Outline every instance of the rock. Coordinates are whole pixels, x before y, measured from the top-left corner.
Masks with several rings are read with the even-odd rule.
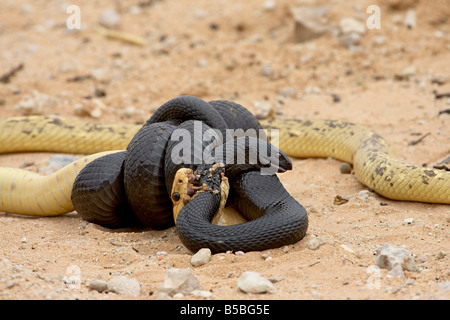
[[[280,88],[277,93],[279,95],[286,98],[293,98],[297,96],[297,92],[296,88],[292,87],[282,87],[284,88]]]
[[[191,265],[195,267],[198,267],[205,264],[209,262],[211,257],[211,250],[208,248],[201,248],[196,254],[192,256],[191,261]]]
[[[376,46],[381,46],[385,44],[386,42],[386,37],[382,35],[378,35],[380,36],[375,36],[373,39],[373,44]]]
[[[359,192],[357,197],[359,198],[357,199],[364,200],[362,201],[368,200],[370,194],[369,190],[363,190]]]
[[[413,9],[409,9],[406,14],[404,21],[404,23],[407,28],[411,29],[415,28],[417,24],[417,20],[415,11]]]
[[[441,290],[446,292],[450,292],[450,281],[445,281],[447,282],[440,283],[439,287],[440,289]]]
[[[247,293],[264,293],[273,291],[275,288],[273,284],[267,279],[261,276],[259,273],[255,272],[247,271],[242,274],[238,279],[237,284],[239,289]]]
[[[407,218],[403,220],[403,224],[406,225],[410,225],[414,223],[414,219],[412,218]]]
[[[321,238],[319,237],[315,237],[309,241],[307,245],[310,250],[316,250],[321,246],[325,244],[326,244],[326,239],[325,237]]]
[[[74,156],[62,154],[60,155],[55,155],[51,156],[48,162],[48,165],[39,169],[38,172],[43,174],[48,175],[62,168],[67,165],[72,163],[76,160]]]
[[[341,32],[345,34],[354,32],[355,33],[363,35],[366,31],[366,26],[361,22],[353,18],[345,18],[341,19],[339,24]]]
[[[99,24],[107,28],[117,28],[121,22],[121,18],[119,14],[115,9],[111,8],[105,10],[100,14],[99,19]]]
[[[350,33],[348,34],[344,34],[339,37],[339,40],[340,44],[349,49],[351,49],[360,44],[361,37],[359,34],[355,33]]]
[[[70,155],[60,154],[62,155],[55,155],[51,156],[48,162],[48,165],[51,166],[58,168],[61,168],[75,161],[75,157]]]
[[[45,94],[39,92],[34,89],[31,94],[27,96],[14,106],[14,109],[20,113],[25,116],[32,115],[42,115],[48,112],[46,110],[50,110],[57,105],[58,102],[57,99],[51,97]]]
[[[339,170],[340,168],[340,173],[345,174],[350,174],[352,171],[352,166],[349,164],[345,162],[343,162],[343,164],[342,162],[340,166]]]
[[[415,76],[416,72],[416,68],[414,66],[410,66],[406,68],[398,75],[396,77],[397,80],[408,80]]]
[[[212,294],[211,292],[202,290],[194,290],[193,292],[192,290],[192,295],[194,295],[194,296],[207,299],[207,298],[211,298]]]
[[[359,45],[361,37],[365,34],[366,30],[366,26],[361,22],[353,18],[344,18],[339,23],[341,34],[339,38],[340,43],[344,46],[351,49],[353,46]]]
[[[166,251],[160,251],[156,252],[156,258],[159,258],[168,254]]]
[[[269,63],[267,63],[260,69],[260,73],[262,76],[269,77],[273,75],[273,68],[271,64]]]
[[[438,260],[443,259],[446,255],[447,254],[443,251],[439,251],[436,256]]]
[[[94,280],[90,280],[88,284],[89,289],[98,291],[100,293],[108,289],[108,283],[105,281],[93,279]]]
[[[135,278],[131,279],[125,276],[117,276],[108,281],[107,286],[109,291],[114,292],[120,294],[128,295],[134,297],[139,297],[141,288],[139,283]]]
[[[272,0],[269,0],[265,1],[263,5],[263,9],[267,11],[271,11],[275,9],[276,7],[276,2]]]
[[[254,108],[255,108],[254,114],[257,119],[265,119],[272,116],[273,112],[271,105],[267,102],[256,101],[254,104]]]
[[[90,100],[86,100],[82,103],[81,103],[74,105],[73,110],[74,108],[74,114],[83,117],[88,116],[93,118],[98,119],[102,116],[103,112],[106,108],[106,107],[101,100],[97,99],[88,99]]]
[[[160,288],[159,287],[159,292],[165,293],[172,298],[176,293],[181,293],[184,295],[189,295],[192,291],[197,290],[203,290],[202,286],[196,276],[192,273],[190,269],[182,269],[172,268],[167,271],[165,276],[164,281]]]
[[[305,7],[296,7],[291,9],[291,13],[295,21],[294,38],[296,42],[303,42],[311,40],[320,37],[324,35],[328,32],[328,27],[324,21],[325,16],[330,9],[326,6],[309,7],[303,6]]]
[[[163,292],[159,292],[156,298],[156,300],[170,300],[172,299],[167,293]]]
[[[378,267],[390,270],[389,275],[397,277],[404,277],[403,271],[416,271],[417,269],[414,258],[410,252],[404,249],[395,247],[387,243],[378,249],[377,255],[375,261],[375,263]]]

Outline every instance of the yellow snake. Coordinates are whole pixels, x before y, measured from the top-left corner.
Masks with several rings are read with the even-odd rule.
[[[55,117],[30,116],[11,118],[0,120],[0,153],[41,151],[91,155],[81,159],[47,176],[20,169],[0,167],[0,211],[26,215],[51,216],[73,211],[71,200],[71,189],[76,176],[87,163],[105,154],[115,152],[109,150],[124,150],[132,138],[141,126],[137,125],[100,124],[88,123],[77,120]],[[320,157],[330,157],[353,164],[353,168],[356,178],[362,183],[384,197],[397,200],[450,204],[450,173],[442,170],[407,165],[400,162],[389,144],[372,130],[360,125],[337,120],[264,120],[260,123],[267,131],[272,143],[279,142],[279,148],[289,156],[297,158]]]

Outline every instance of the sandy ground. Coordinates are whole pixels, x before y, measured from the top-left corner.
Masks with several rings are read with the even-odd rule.
[[[181,0],[117,1],[78,1],[81,11],[81,30],[68,30],[66,24],[68,3],[64,1],[5,1],[0,6],[0,77],[23,63],[23,67],[0,86],[0,113],[2,118],[22,114],[14,106],[36,91],[43,101],[41,114],[54,114],[96,122],[142,123],[161,103],[182,94],[191,94],[207,100],[232,99],[257,113],[261,104],[271,107],[277,117],[306,119],[327,118],[356,122],[370,127],[389,140],[405,162],[416,165],[437,163],[450,153],[450,115],[438,112],[450,108],[450,98],[435,99],[435,93],[450,92],[450,4],[447,0],[425,1],[290,1],[286,0],[262,1]],[[308,210],[310,225],[306,238],[296,244],[263,252],[250,252],[243,255],[228,253],[214,255],[206,265],[195,268],[190,265],[191,255],[178,238],[175,227],[164,231],[144,230],[126,230],[112,231],[84,221],[75,212],[54,218],[32,218],[0,213],[0,299],[130,299],[125,295],[92,291],[85,284],[91,279],[108,280],[118,275],[136,278],[142,287],[138,299],[155,299],[168,268],[191,268],[205,290],[212,293],[211,299],[448,299],[450,295],[450,205],[390,201],[371,192],[366,199],[357,195],[367,189],[351,174],[340,174],[340,162],[332,159],[294,159],[294,171],[279,175],[287,190]],[[331,29],[325,36],[299,43],[294,36],[294,20],[290,10],[306,4],[327,5],[328,11],[322,22]],[[404,248],[414,255],[418,272],[405,272],[405,278],[388,277],[386,270],[373,271],[376,249],[385,243]],[[369,16],[365,8],[376,3],[381,8],[381,29],[366,30],[356,48],[348,48],[339,42],[339,20],[352,17],[364,23]],[[104,37],[95,30],[100,14],[111,6],[119,12],[121,19],[118,29],[142,37],[146,45],[139,46]],[[273,293],[247,294],[237,289],[237,279],[245,271],[255,271],[267,278],[277,279]],[[46,166],[51,154],[1,154],[0,166],[20,167],[31,165],[32,171]],[[75,273],[82,280],[79,288],[68,288],[63,279]],[[414,10],[417,22],[411,29],[404,24],[408,9]],[[307,245],[316,236],[326,243],[312,251]],[[351,198],[347,204],[335,205],[333,201],[336,195]],[[426,138],[414,145],[408,144],[426,134]],[[80,107],[92,116],[82,116]],[[412,224],[403,223],[408,218],[414,219]]]

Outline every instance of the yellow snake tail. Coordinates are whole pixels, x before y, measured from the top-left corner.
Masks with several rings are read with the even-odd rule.
[[[23,152],[31,151],[52,152],[79,154],[89,154],[111,150],[124,150],[141,126],[135,125],[103,124],[99,124],[70,119],[71,120],[58,117],[42,116],[29,116],[27,117],[12,117],[0,121],[0,153]]]
[[[74,210],[71,200],[71,190],[76,177],[81,170],[90,162],[100,157],[118,151],[107,151],[84,157],[70,164],[47,176],[42,175],[22,169],[0,167],[0,211],[24,215],[39,216],[52,216],[70,212]]]
[[[268,136],[272,139],[279,139],[279,149],[283,150],[288,156],[299,158],[318,157],[330,157],[353,164],[355,175],[358,180],[379,194],[391,199],[398,200],[413,201],[450,204],[450,172],[430,168],[418,167],[407,165],[398,160],[397,156],[388,143],[371,129],[353,123],[336,120],[315,120],[311,121],[291,120],[265,120],[260,122],[268,132]],[[277,127],[279,130],[269,130]]]

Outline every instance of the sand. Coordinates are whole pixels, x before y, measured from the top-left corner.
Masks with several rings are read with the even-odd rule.
[[[442,111],[450,108],[450,99],[434,95],[450,92],[450,6],[448,1],[377,1],[381,14],[381,29],[366,29],[356,47],[347,47],[340,42],[339,23],[343,18],[354,18],[366,25],[368,7],[374,1],[246,1],[176,0],[112,2],[100,0],[80,2],[81,30],[68,30],[66,23],[68,3],[61,1],[44,2],[5,0],[0,11],[0,77],[17,68],[0,87],[0,113],[2,118],[23,114],[15,106],[31,95],[43,102],[39,114],[52,114],[99,123],[143,123],[161,103],[183,94],[191,94],[206,100],[227,99],[235,101],[260,115],[266,105],[275,117],[290,119],[339,119],[369,126],[390,141],[402,160],[413,165],[434,165],[449,155],[450,115]],[[27,217],[0,213],[0,299],[137,299],[124,294],[96,292],[86,285],[92,279],[107,281],[116,276],[136,278],[142,288],[138,299],[155,299],[168,268],[190,268],[212,299],[446,299],[450,298],[449,205],[392,201],[367,190],[352,174],[340,174],[340,161],[332,159],[293,159],[294,170],[279,175],[287,190],[307,209],[310,223],[307,236],[296,244],[260,252],[215,254],[204,266],[194,267],[189,263],[192,255],[182,244],[174,227],[163,231],[132,229],[114,231],[86,222],[75,212],[56,217]],[[331,29],[323,36],[299,43],[294,34],[295,22],[290,10],[306,4],[328,6],[322,23]],[[374,268],[376,249],[386,243],[404,248],[414,255],[418,271],[405,271],[402,278],[390,277],[387,270]],[[142,37],[146,43],[142,46],[104,37],[94,29],[102,12],[114,8],[120,15],[118,30]],[[275,291],[263,294],[247,294],[237,288],[237,279],[244,271],[254,271],[274,281]],[[1,154],[0,166],[25,167],[34,170],[47,166],[51,153]],[[409,11],[415,13],[416,20],[409,27],[404,23]],[[336,195],[351,199],[343,205],[333,204]],[[313,251],[310,242],[317,237],[325,243]],[[65,283],[72,275],[81,281],[75,286]],[[206,299],[189,294],[182,299]],[[419,143],[409,144],[426,135]]]

